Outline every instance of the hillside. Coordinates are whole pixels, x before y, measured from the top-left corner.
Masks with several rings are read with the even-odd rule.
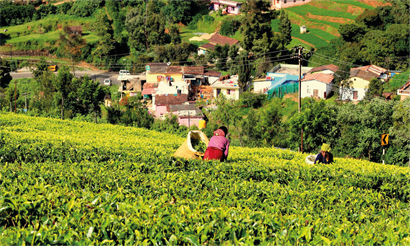
[[[293,47],[301,42],[305,44],[309,48],[314,47],[316,48],[326,46],[330,40],[340,36],[338,29],[341,24],[354,23],[355,18],[367,9],[374,9],[375,7],[385,5],[384,1],[380,0],[371,1],[349,0],[345,1],[339,0],[313,0],[309,4],[287,8],[285,10],[292,24],[292,36],[293,40],[289,47]],[[274,31],[278,31],[278,19],[271,22]],[[300,26],[306,25],[308,33],[302,34],[300,32]]]
[[[272,148],[246,148],[232,147],[226,163],[185,160],[172,157],[173,152],[183,143],[184,138],[137,128],[30,117],[0,112],[0,192],[0,230],[3,244],[139,244],[208,244],[212,245],[235,244],[410,244],[410,237],[408,233],[410,188],[408,168],[377,164],[365,161],[337,158],[334,165],[308,165],[304,163],[305,154]]]

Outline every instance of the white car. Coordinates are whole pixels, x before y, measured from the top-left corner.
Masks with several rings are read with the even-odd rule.
[[[112,84],[112,83],[111,79],[105,79],[104,81],[104,85],[111,86]]]
[[[121,75],[130,75],[130,72],[127,70],[120,70],[119,73]]]

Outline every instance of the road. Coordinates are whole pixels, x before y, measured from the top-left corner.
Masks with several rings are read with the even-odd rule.
[[[80,77],[85,75],[87,74],[91,79],[99,81],[102,86],[104,81],[104,80],[108,78],[112,80],[112,84],[119,85],[120,85],[120,81],[117,80],[118,74],[119,76],[118,72],[95,71],[76,71],[75,74],[76,77]],[[23,71],[19,72],[15,73],[15,72],[10,73],[13,79],[28,78],[32,78],[32,73]],[[57,75],[57,71],[53,73]]]

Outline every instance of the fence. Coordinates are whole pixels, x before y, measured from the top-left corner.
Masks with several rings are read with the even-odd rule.
[[[274,97],[284,98],[283,97],[284,95],[290,93],[294,93],[298,92],[298,82],[296,81],[291,81],[293,82],[284,83],[273,88],[268,91],[268,97],[266,98],[270,99]]]

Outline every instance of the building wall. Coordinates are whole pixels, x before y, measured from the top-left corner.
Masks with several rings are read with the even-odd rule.
[[[199,48],[198,51],[198,56],[201,55],[205,55],[206,54],[206,50],[204,49]]]
[[[316,80],[312,80],[310,81],[303,81],[302,84],[301,96],[302,98],[309,97],[313,97],[314,93],[314,90],[318,90],[318,97],[321,98],[325,98],[325,91],[326,93],[326,97],[328,97],[328,96],[332,90],[332,86],[331,84],[327,84]]]
[[[228,96],[227,91],[228,90],[227,88],[213,88],[213,94],[215,98],[217,97],[217,93],[218,89],[222,90],[221,91],[220,94],[224,94],[224,96],[228,99],[240,100],[239,99],[240,95],[240,91],[239,88],[230,88],[229,90],[235,90],[235,94],[234,95],[230,94]]]
[[[179,124],[182,125],[189,127],[190,126],[197,125],[195,126],[199,127],[199,121],[202,120],[202,117],[198,117],[194,116],[196,117],[190,117],[188,120],[188,117],[179,118]]]
[[[159,119],[160,115],[165,114],[167,114],[167,107],[164,105],[157,105],[155,111],[156,109],[156,111],[155,115],[157,119],[158,117]]]
[[[271,81],[262,81],[258,82],[254,82],[254,93],[263,93],[263,89],[270,87],[272,83]]]
[[[279,9],[283,8],[292,7],[309,3],[312,0],[271,0],[271,8]]]
[[[342,87],[340,90],[340,94],[342,95],[342,99],[345,100],[362,100],[364,97],[368,87],[369,83],[369,81],[363,79],[358,77],[353,77],[349,79],[353,80],[352,81],[352,88],[347,90],[342,91]],[[357,99],[354,99],[354,92],[357,92]]]
[[[236,6],[228,6],[227,4],[227,9],[226,7],[228,13],[231,14],[239,14],[240,12],[241,5],[240,7],[240,5]],[[226,4],[224,4],[214,3],[214,10],[217,11],[220,9],[218,8],[223,8]]]
[[[157,79],[158,76],[164,76],[162,77],[168,76],[172,76],[170,77],[174,79],[174,81],[182,81],[182,74],[168,74],[162,73],[164,74],[156,73],[146,73],[146,82],[149,83],[154,83],[158,82]]]

